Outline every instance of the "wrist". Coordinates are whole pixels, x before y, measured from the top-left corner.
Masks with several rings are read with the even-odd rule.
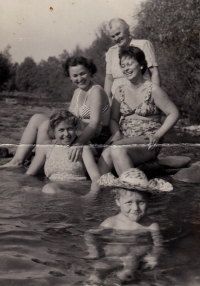
[[[160,140],[162,136],[158,133],[155,133],[154,136],[159,140]]]
[[[71,145],[73,146],[83,146],[83,144],[79,142],[75,142],[75,143]]]

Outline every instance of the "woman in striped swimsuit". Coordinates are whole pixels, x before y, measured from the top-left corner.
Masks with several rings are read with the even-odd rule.
[[[72,145],[77,147],[75,148],[71,148],[69,158],[72,161],[77,161],[79,156],[82,152],[82,146],[90,143],[95,144],[104,144],[107,140],[109,136],[108,128],[110,115],[110,107],[107,95],[101,86],[95,84],[92,79],[93,76],[97,70],[96,66],[92,61],[80,56],[68,58],[64,66],[65,73],[77,87],[74,93],[69,109],[73,114],[79,118],[77,137]],[[41,114],[34,114],[30,120],[22,136],[20,144],[15,155],[10,162],[1,167],[6,167],[21,166],[28,155],[34,147],[34,144],[44,144],[45,141],[52,139],[48,133],[49,120],[48,116]],[[102,136],[102,132],[104,135],[107,131],[108,136]]]

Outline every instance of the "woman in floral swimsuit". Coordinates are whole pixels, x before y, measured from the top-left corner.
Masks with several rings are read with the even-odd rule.
[[[143,78],[143,75],[147,68],[147,64],[143,51],[136,47],[131,46],[121,50],[119,56],[121,69],[123,73],[129,81],[126,85],[119,86],[116,92],[112,103],[110,124],[110,128],[112,135],[107,143],[114,145],[105,149],[99,161],[99,166],[101,174],[109,172],[114,167],[119,175],[127,169],[137,166],[154,158],[158,155],[159,151],[157,144],[162,142],[164,136],[174,125],[179,118],[179,114],[178,110],[174,104],[169,98],[167,94],[157,85]],[[161,111],[165,114],[166,118],[163,124],[161,122]]]

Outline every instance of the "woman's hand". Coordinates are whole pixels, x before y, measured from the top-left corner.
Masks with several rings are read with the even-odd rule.
[[[143,267],[143,270],[148,268],[153,269],[157,264],[158,266],[158,258],[155,256],[151,254],[147,254],[143,259],[142,261],[146,263],[145,264]]]
[[[77,162],[80,157],[82,154],[83,149],[83,145],[79,143],[76,143],[74,144],[70,147],[69,156],[70,161],[75,162]]]
[[[110,145],[116,141],[118,141],[122,139],[123,138],[120,132],[118,132],[116,133],[110,137],[106,143],[106,145]]]
[[[158,144],[160,140],[159,136],[155,135],[151,135],[150,137],[149,135],[149,139],[148,150],[152,150],[157,147],[157,143]]]

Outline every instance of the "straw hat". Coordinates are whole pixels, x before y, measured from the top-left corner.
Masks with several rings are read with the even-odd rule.
[[[168,182],[162,179],[156,178],[149,180],[148,179],[144,173],[140,170],[136,168],[131,168],[129,169],[128,169],[119,176],[119,178],[116,178],[112,173],[108,173],[101,176],[97,183],[98,183],[99,186],[109,188],[118,188],[133,189],[141,191],[146,191],[154,193],[157,192],[169,192],[173,190],[173,186]]]

